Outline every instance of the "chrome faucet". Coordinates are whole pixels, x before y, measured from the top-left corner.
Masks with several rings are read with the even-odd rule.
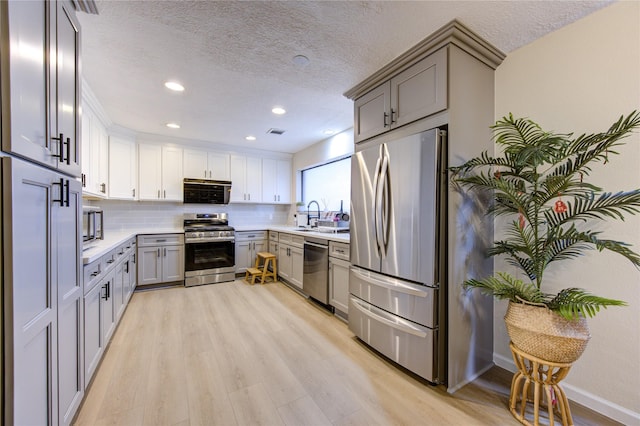
[[[318,220],[320,220],[320,209],[319,204],[317,201],[313,200],[308,203],[307,210],[307,216],[308,222],[307,220],[307,225],[311,225],[311,221],[312,217],[310,213],[310,208],[311,204],[315,203],[317,207],[317,215],[312,218],[316,218],[316,225]]]

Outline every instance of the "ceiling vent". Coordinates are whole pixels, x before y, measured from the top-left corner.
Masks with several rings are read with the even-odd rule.
[[[286,130],[274,128],[271,128],[265,133],[270,134],[282,135],[285,131]]]

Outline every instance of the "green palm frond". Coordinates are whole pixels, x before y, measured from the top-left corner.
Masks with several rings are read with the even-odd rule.
[[[587,317],[593,317],[600,309],[609,306],[627,306],[626,302],[618,300],[605,298],[593,295],[582,289],[576,288],[562,289],[553,299],[546,301],[547,306],[552,310],[557,311],[560,315],[569,320],[576,319],[581,315]]]
[[[492,276],[479,280],[474,279],[466,280],[463,284],[464,289],[479,288],[482,293],[496,297],[498,299],[508,299],[515,302],[518,298],[536,303],[544,303],[546,298],[545,294],[540,291],[533,283],[526,283],[507,274],[499,272],[496,276]]]
[[[623,302],[591,296],[582,290],[568,289],[554,297],[547,297],[540,291],[545,270],[550,263],[578,258],[588,250],[610,251],[619,254],[640,269],[640,256],[627,243],[603,238],[599,232],[588,229],[589,223],[611,219],[619,220],[640,213],[640,189],[614,193],[603,192],[601,187],[587,180],[594,164],[607,163],[610,155],[618,154],[614,149],[622,144],[622,140],[640,127],[640,112],[634,111],[626,116],[622,116],[605,132],[575,136],[571,133],[565,134],[544,131],[537,123],[525,118],[514,118],[511,113],[492,126],[495,143],[501,147],[503,155],[493,157],[486,152],[458,167],[452,167],[452,182],[459,188],[488,191],[493,194],[493,202],[488,207],[488,214],[519,218],[507,223],[504,239],[495,241],[487,256],[504,256],[508,263],[523,272],[531,280],[529,284],[500,273],[493,277],[465,282],[465,287],[476,287],[499,298],[519,298],[544,304],[573,318],[578,314],[591,316],[602,306],[619,305]]]

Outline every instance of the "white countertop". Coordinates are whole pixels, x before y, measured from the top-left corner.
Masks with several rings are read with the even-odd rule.
[[[183,228],[154,228],[152,229],[145,229],[122,231],[109,231],[105,232],[105,239],[98,242],[90,248],[83,251],[83,264],[90,264],[129,239],[137,235],[150,234],[160,234],[183,233]],[[318,238],[322,238],[327,240],[347,243],[351,242],[349,233],[333,233],[313,231],[303,231],[298,227],[282,225],[242,225],[233,227],[237,231],[266,231],[270,230],[304,236],[308,235]]]
[[[129,239],[135,237],[136,235],[149,234],[183,233],[184,232],[182,228],[155,228],[153,229],[132,230],[122,231],[105,231],[105,239],[97,242],[91,247],[82,251],[83,264],[90,264]]]

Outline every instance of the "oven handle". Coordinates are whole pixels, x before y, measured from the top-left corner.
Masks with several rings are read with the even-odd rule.
[[[233,237],[230,237],[226,238],[219,238],[215,239],[201,238],[185,239],[185,244],[195,243],[226,242],[230,242],[235,243],[235,238]]]

